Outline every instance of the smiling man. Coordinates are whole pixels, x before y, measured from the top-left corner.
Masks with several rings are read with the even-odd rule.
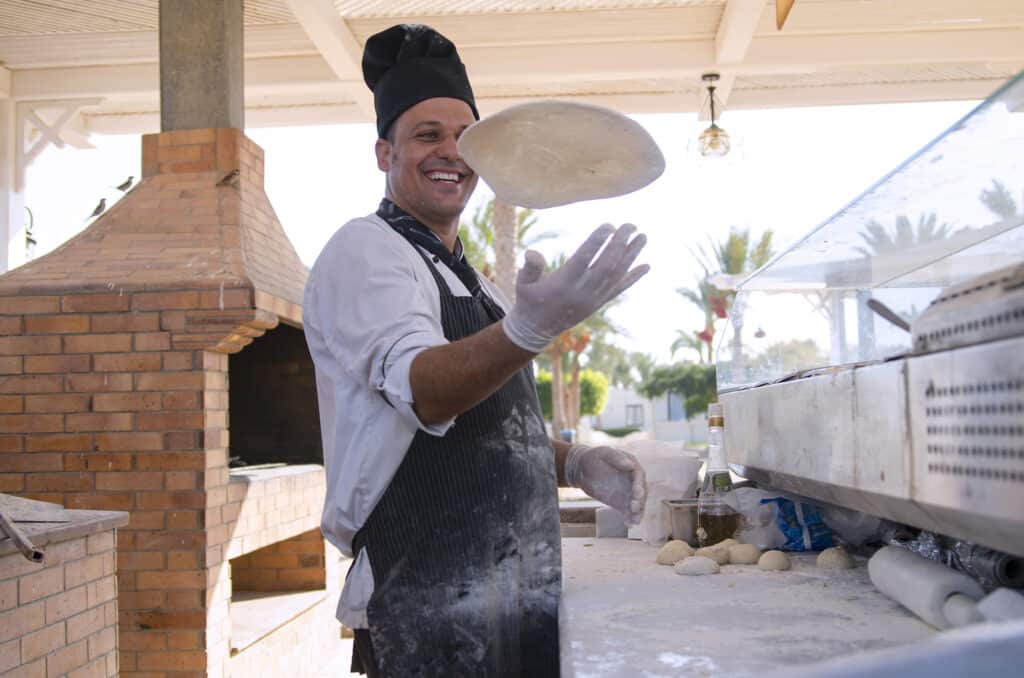
[[[303,308],[307,340],[315,365],[328,484],[321,530],[353,563],[342,594],[337,617],[356,632],[352,669],[373,676],[555,676],[559,675],[558,614],[561,570],[557,484],[577,486],[636,519],[642,511],[646,488],[642,469],[633,457],[615,448],[572,446],[547,439],[530,364],[552,339],[591,314],[646,274],[647,266],[631,267],[645,242],[632,226],[598,228],[562,268],[546,274],[540,253],[528,252],[512,305],[467,263],[457,234],[460,217],[478,180],[459,155],[456,140],[478,117],[470,84],[454,45],[428,26],[400,25],[373,36],[366,43],[362,70],[374,97],[377,120],[376,161],[386,178],[384,198],[376,214],[351,220],[331,238],[310,272]]]

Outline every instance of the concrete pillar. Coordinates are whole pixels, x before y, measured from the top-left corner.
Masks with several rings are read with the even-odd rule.
[[[25,262],[25,235],[24,182],[18,179],[16,145],[23,142],[22,135],[17,128],[17,112],[16,105],[12,98],[4,98],[0,93],[0,274]]]
[[[187,129],[228,128],[244,129],[243,64],[243,0],[160,0],[159,8],[161,127],[162,132]]]

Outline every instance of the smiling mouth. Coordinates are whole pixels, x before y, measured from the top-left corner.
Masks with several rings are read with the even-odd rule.
[[[425,173],[428,179],[436,183],[441,183],[457,185],[461,183],[464,179],[463,175],[457,172],[439,171],[430,171]]]

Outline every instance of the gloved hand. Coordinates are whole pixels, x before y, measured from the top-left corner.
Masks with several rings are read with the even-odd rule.
[[[623,513],[628,524],[638,525],[643,515],[647,492],[645,473],[637,458],[622,450],[608,446],[589,447],[582,445],[573,445],[568,452],[565,464],[565,479],[571,486],[581,488],[590,496]]]
[[[593,232],[578,250],[557,270],[544,275],[545,261],[540,253],[533,250],[526,251],[524,267],[519,272],[516,284],[516,303],[503,321],[503,329],[512,342],[528,351],[539,353],[557,336],[588,317],[637,281],[650,269],[645,264],[629,270],[647,241],[643,234],[629,240],[637,227],[627,223],[616,230],[611,224],[604,224]]]

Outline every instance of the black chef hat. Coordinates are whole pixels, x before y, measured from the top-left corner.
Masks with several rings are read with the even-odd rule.
[[[424,100],[437,97],[455,98],[465,101],[471,108],[475,118],[479,119],[472,90],[463,64],[453,43],[431,27],[415,24],[400,24],[372,36],[366,42],[362,63],[364,80],[373,93],[379,138],[384,138],[392,123],[406,110]]]

